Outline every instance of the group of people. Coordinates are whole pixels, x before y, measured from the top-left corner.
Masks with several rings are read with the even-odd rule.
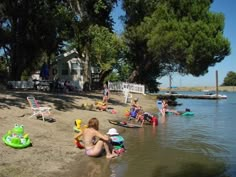
[[[125,142],[124,141],[123,137],[119,135],[118,131],[114,128],[109,129],[109,130],[105,135],[100,132],[99,131],[99,121],[98,119],[94,117],[95,118],[91,118],[88,122],[87,128],[80,132],[74,136],[74,139],[78,142],[82,139],[84,150],[85,148],[85,154],[92,157],[96,157],[101,156],[104,151],[102,150],[105,150],[106,156],[108,159],[116,157],[122,152],[125,150],[123,142]],[[98,107],[97,108],[103,111],[106,111],[110,93],[107,84],[103,84],[103,95],[102,100],[101,102],[97,102],[94,104]]]
[[[91,118],[88,122],[87,128],[75,135],[74,138],[76,141],[80,141],[81,138],[82,140],[85,151],[85,154],[92,157],[97,157],[102,155],[104,148],[106,153],[106,158],[110,159],[118,156],[119,154],[119,150],[115,149],[115,144],[112,143],[118,143],[114,141],[114,136],[120,135],[119,134],[115,128],[113,128],[109,129],[109,130],[106,135],[105,135],[100,132],[99,131],[99,120],[96,118]],[[123,147],[123,144],[120,146]]]
[[[158,125],[158,120],[157,116],[155,116],[152,114],[148,112],[145,112],[142,108],[142,106],[138,104],[138,98],[135,98],[132,102],[130,110],[130,118],[132,119],[136,119],[136,122],[141,122],[141,125],[142,127],[145,121],[152,125],[154,127]]]

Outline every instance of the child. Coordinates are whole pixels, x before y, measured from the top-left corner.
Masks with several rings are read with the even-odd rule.
[[[168,109],[168,101],[167,100],[163,100],[162,103],[162,107],[161,112],[163,116],[164,117],[165,117],[167,112],[171,112],[175,114],[176,115],[180,115],[180,113],[178,111],[170,109]]]
[[[95,102],[95,105],[96,109],[100,110],[101,111],[106,111],[107,109],[107,104],[104,102]]]
[[[116,154],[120,154],[124,152],[125,152],[124,143],[124,138],[121,136],[119,134],[115,128],[110,128],[108,132],[107,131],[107,135],[109,135],[111,140],[111,143],[113,147],[114,151]]]
[[[137,121],[141,121],[141,126],[143,126],[144,121],[146,121],[150,123],[154,127],[158,125],[158,121],[157,117],[156,117],[153,115],[147,112],[145,112],[141,114],[140,113],[137,119]]]
[[[141,107],[138,103],[138,98],[135,98],[132,103],[131,105],[130,112],[130,117],[133,118],[137,118],[137,114],[141,109]]]
[[[106,157],[110,159],[118,156],[111,147],[110,139],[107,135],[103,135],[100,131],[99,133],[99,120],[96,118],[91,118],[88,122],[88,128],[85,129],[79,133],[74,136],[74,139],[78,141],[79,141],[80,137],[82,138],[84,144],[83,145],[85,150],[85,154],[91,157],[97,157],[101,155],[103,151],[104,148],[106,152]]]
[[[110,91],[109,90],[107,84],[104,84],[103,87],[103,100],[102,101],[107,104],[108,103]]]

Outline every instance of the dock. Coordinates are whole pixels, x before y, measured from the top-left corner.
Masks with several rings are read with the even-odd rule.
[[[207,99],[214,100],[223,99],[227,99],[227,96],[225,95],[217,95],[219,96],[215,95],[193,95],[177,94],[158,94],[155,96],[160,97],[166,97],[173,96],[177,98],[192,99]]]

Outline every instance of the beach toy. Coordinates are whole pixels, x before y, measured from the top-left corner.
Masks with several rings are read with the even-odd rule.
[[[129,117],[130,115],[130,111],[128,110],[126,110],[124,115],[126,116],[124,117]]]
[[[75,119],[75,126],[73,128],[74,131],[78,133],[88,127],[86,126],[88,125],[85,125],[81,126],[82,122],[82,120],[81,119],[77,119],[76,121]]]
[[[13,129],[8,131],[2,138],[3,142],[7,145],[14,148],[23,148],[27,147],[31,145],[31,141],[30,140],[29,135],[24,133],[24,126],[22,125],[15,124],[14,128]]]
[[[84,147],[81,143],[83,142],[80,140],[75,140],[74,142],[77,148],[84,149]]]
[[[194,112],[190,112],[192,111],[189,112],[185,112],[180,115],[184,116],[193,116],[194,114]]]

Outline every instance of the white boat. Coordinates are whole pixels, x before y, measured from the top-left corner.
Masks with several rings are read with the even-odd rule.
[[[183,95],[181,94],[180,94],[175,91],[166,91],[165,94],[170,95]]]
[[[216,91],[212,90],[203,90],[204,94],[204,95],[209,96],[216,97],[217,96]],[[227,98],[227,95],[218,94],[218,97],[221,98]]]

